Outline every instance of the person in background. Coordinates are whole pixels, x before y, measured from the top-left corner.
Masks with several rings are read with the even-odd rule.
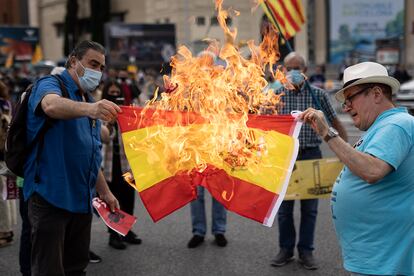
[[[315,68],[315,72],[314,74],[310,76],[309,80],[310,84],[317,87],[321,89],[324,89],[325,84],[326,80],[325,75],[325,67],[322,65],[317,65]]]
[[[118,81],[121,86],[121,87],[123,94],[124,99],[125,97],[124,104],[125,105],[130,105],[138,102],[138,98],[141,92],[138,87],[135,78],[133,79],[130,78],[130,74],[126,71],[125,70],[121,70],[118,74]]]
[[[205,196],[204,198],[205,191],[205,187],[197,186],[197,199],[191,202],[191,210],[192,230],[193,236],[190,240],[187,245],[188,248],[195,248],[201,245],[204,241],[207,229],[207,225],[205,207]],[[227,211],[217,200],[212,197],[212,226],[211,231],[215,238],[215,244],[220,247],[225,247],[228,242],[225,236],[226,229],[227,215]],[[208,59],[211,59],[210,63],[216,62],[217,56],[213,52],[209,51],[204,51],[198,54],[199,57],[204,57]]]
[[[350,115],[355,126],[365,133],[353,147],[338,136],[338,132],[328,125],[321,111],[309,108],[298,117],[308,123],[345,165],[334,185],[331,197],[332,217],[342,251],[344,268],[354,275],[414,275],[414,171],[412,167],[414,163],[414,119],[404,107],[395,107],[391,97],[398,91],[400,84],[395,78],[389,76],[386,68],[380,64],[372,62],[363,62],[347,68],[344,72],[344,87],[334,95],[342,105],[344,111]]]
[[[280,250],[276,257],[270,265],[277,267],[283,266],[294,259],[294,250],[296,246],[299,254],[299,261],[305,269],[313,270],[319,268],[313,255],[314,245],[314,237],[318,205],[318,199],[307,199],[305,200],[300,200],[301,206],[301,220],[299,232],[299,240],[296,244],[296,231],[293,218],[294,200],[283,201],[278,212],[279,234],[279,246]],[[281,100],[284,104],[278,112],[280,114],[289,114],[295,110],[304,110],[310,107],[318,106],[311,94],[311,92],[318,101],[331,125],[337,129],[344,140],[347,140],[347,134],[345,129],[338,119],[336,114],[329,101],[328,97],[324,91],[315,87],[311,87],[312,91],[305,83],[304,73],[306,72],[306,63],[303,57],[296,52],[292,52],[284,58],[284,65],[286,72],[286,76],[294,88],[290,90],[284,87],[275,92],[278,94],[283,93]],[[299,137],[300,146],[297,160],[305,160],[322,158],[322,154],[320,148],[321,140],[315,131],[308,125],[304,125],[301,130]]]
[[[188,243],[188,248],[195,248],[201,245],[204,241],[207,229],[207,225],[205,207],[205,203],[204,194],[205,190],[204,187],[198,186],[197,189],[197,199],[191,202],[191,210],[192,230],[193,236]],[[212,197],[212,226],[211,231],[215,238],[215,244],[221,247],[225,247],[228,242],[224,235],[226,231],[227,212],[225,208],[216,200]]]
[[[17,223],[16,218],[16,207],[15,200],[4,199],[1,195],[0,200],[0,248],[9,245],[13,242],[14,234],[13,229],[13,225]],[[0,80],[0,161],[4,163],[4,147],[7,130],[11,117],[11,104],[9,100],[9,88]],[[2,186],[7,185],[7,180],[11,176],[6,176],[0,175],[0,191],[3,191],[4,187]]]
[[[106,124],[110,132],[111,135],[108,143],[103,146],[103,154],[104,158],[103,163],[103,169],[105,178],[113,194],[118,198],[121,210],[131,215],[134,213],[135,189],[128,184],[122,175],[126,172],[130,170],[129,164],[126,158],[120,130],[116,121]],[[116,249],[126,249],[126,243],[133,244],[140,244],[142,242],[132,230],[128,232],[126,236],[123,237],[111,229],[108,229],[109,233],[109,245]],[[121,86],[121,85],[114,80],[108,80],[105,84],[103,90],[102,98],[117,104],[121,104],[125,101]]]
[[[412,79],[412,76],[409,75],[404,65],[403,64],[399,64],[395,66],[397,67],[396,68],[393,74],[393,77],[398,80],[401,84],[406,82]]]

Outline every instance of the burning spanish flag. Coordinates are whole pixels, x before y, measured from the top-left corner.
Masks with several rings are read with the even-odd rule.
[[[164,90],[158,99],[158,90],[153,99],[144,108],[132,107],[122,107],[123,111],[118,118],[126,153],[135,181],[132,185],[138,190],[144,204],[155,222],[197,198],[196,186],[200,185],[208,189],[212,196],[230,210],[268,226],[272,224],[279,206],[283,199],[298,151],[298,136],[301,124],[295,120],[293,116],[269,116],[259,115],[263,110],[275,112],[280,105],[280,95],[276,95],[271,89],[266,90],[267,82],[264,77],[266,70],[282,83],[287,83],[283,73],[273,66],[279,58],[276,30],[271,26],[267,29],[262,43],[257,47],[252,41],[248,42],[251,58],[243,58],[233,43],[238,30],[230,30],[225,23],[230,11],[222,9],[222,0],[217,0],[218,21],[228,39],[224,46],[220,48],[218,42],[210,41],[210,45],[202,55],[193,56],[188,48],[181,46],[171,60],[172,71],[170,76],[164,76]]]
[[[123,112],[119,116],[118,120],[121,129],[127,157],[130,163],[135,180],[134,188],[138,191],[144,204],[154,221],[157,221],[197,198],[196,186],[200,185],[208,189],[212,196],[228,209],[270,227],[284,196],[298,151],[298,142],[297,138],[301,125],[291,116],[275,116],[249,115],[247,125],[251,142],[243,152],[226,152],[216,155],[210,151],[215,149],[210,140],[218,143],[225,138],[216,131],[221,128],[227,128],[226,123],[213,127],[207,118],[192,112],[152,110],[135,107],[122,107]],[[191,153],[199,160],[200,164],[193,163]]]

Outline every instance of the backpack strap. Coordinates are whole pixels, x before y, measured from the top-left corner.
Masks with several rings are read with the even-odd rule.
[[[44,138],[47,131],[53,126],[56,121],[56,119],[51,118],[47,116],[46,117],[45,122],[40,130],[36,136],[30,144],[28,148],[29,152],[35,145],[37,141],[39,144],[36,155],[36,164],[38,164],[40,160],[40,158],[44,143]],[[67,98],[69,98],[69,94],[65,86],[61,77],[62,76],[56,75],[50,75],[52,76],[57,80],[58,80],[60,88],[62,93],[62,97]],[[40,179],[36,168],[35,180],[35,184],[36,183],[40,182]]]

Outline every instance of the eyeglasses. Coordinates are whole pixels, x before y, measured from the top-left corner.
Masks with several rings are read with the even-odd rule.
[[[352,99],[358,95],[365,92],[366,91],[372,88],[373,87],[366,87],[362,89],[345,99],[344,103],[342,103],[342,107],[343,109],[347,108],[350,108],[352,105]]]

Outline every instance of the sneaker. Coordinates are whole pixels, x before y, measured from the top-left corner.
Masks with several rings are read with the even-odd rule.
[[[273,261],[272,259],[271,266],[277,267],[280,267],[285,265],[290,262],[294,260],[293,252],[285,249],[280,249],[279,253],[277,255]]]
[[[103,259],[92,251],[89,251],[89,263],[100,263],[102,260]]]
[[[124,241],[131,244],[135,244],[137,245],[142,243],[142,240],[139,238],[137,236],[134,232],[130,231],[129,231],[125,237],[123,237],[123,241]]]
[[[115,249],[122,250],[126,249],[126,245],[123,241],[122,237],[118,234],[116,233],[110,233],[109,241],[109,245],[113,248]]]
[[[215,243],[220,247],[225,247],[227,244],[228,243],[226,238],[225,238],[224,234],[216,234],[215,237]]]
[[[308,270],[314,270],[318,269],[318,266],[313,256],[312,252],[303,252],[299,254],[299,263],[302,264],[303,267]]]
[[[202,244],[204,241],[204,236],[194,235],[188,243],[188,248],[195,248]]]

